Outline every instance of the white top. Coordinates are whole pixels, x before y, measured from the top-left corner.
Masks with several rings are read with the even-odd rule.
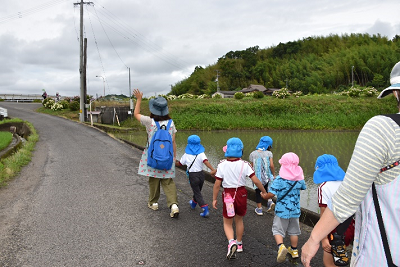
[[[191,165],[191,167],[189,170],[189,172],[199,172],[203,170],[203,165],[204,161],[208,160],[204,152],[203,152],[199,154],[198,153],[197,158],[196,157],[196,155],[186,154],[186,153],[181,157],[180,162],[181,165],[186,165],[188,169]],[[192,164],[193,162],[193,166]]]
[[[330,202],[332,197],[339,187],[341,185],[342,181],[326,181],[328,182],[324,182],[318,186],[318,201],[319,207],[327,207],[328,203]]]
[[[255,176],[254,171],[249,162],[240,159],[231,160],[225,159],[220,161],[218,165],[216,175],[216,179],[222,180],[222,184],[223,188],[237,188],[245,185],[245,181],[246,175],[250,177]],[[240,173],[242,173],[241,177],[239,178]],[[241,171],[243,166],[243,171]]]

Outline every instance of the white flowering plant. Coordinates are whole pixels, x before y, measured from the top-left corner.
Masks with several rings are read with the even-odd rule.
[[[51,107],[51,109],[55,111],[62,110],[63,109],[63,105],[57,102],[58,103],[54,103]]]
[[[272,94],[273,97],[274,95],[274,97],[283,99],[288,97],[292,94],[290,94],[288,89],[286,88],[282,88],[282,89],[274,91]]]

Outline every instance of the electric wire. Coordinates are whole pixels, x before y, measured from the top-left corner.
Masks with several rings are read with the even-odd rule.
[[[104,74],[108,89],[110,92],[108,81],[108,79],[106,79],[106,74],[102,58],[100,52],[98,44],[95,33],[93,27],[92,21],[90,15],[88,15],[93,35],[94,40],[95,42],[99,57],[100,62],[102,67],[103,73]],[[88,11],[87,5],[86,8]]]
[[[1,18],[0,19],[0,24],[6,23],[16,19],[20,19],[36,13],[65,2],[69,2],[71,0],[53,0],[37,6],[21,11],[16,12],[16,14],[11,15]]]
[[[121,22],[109,11],[105,7],[100,5],[103,10],[99,10],[98,13],[102,14],[103,18],[98,17],[99,21],[103,21],[103,23],[112,29],[116,32],[123,36],[123,38],[133,42],[150,53],[164,61],[169,64],[180,69],[186,68],[177,60],[177,57],[171,54],[169,55],[166,54],[162,47],[150,41],[146,40],[144,36],[138,32],[134,31],[130,26],[125,23]],[[187,65],[188,63],[184,62],[180,60]],[[107,23],[106,19],[109,21]]]

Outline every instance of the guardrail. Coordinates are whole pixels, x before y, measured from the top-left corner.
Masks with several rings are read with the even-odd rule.
[[[3,99],[4,101],[15,102],[32,102],[35,100],[43,100],[43,98],[41,94],[0,94],[0,99]],[[49,94],[48,98],[55,98],[55,96],[50,96]]]
[[[8,117],[8,113],[7,109],[0,107],[0,119],[6,118]]]

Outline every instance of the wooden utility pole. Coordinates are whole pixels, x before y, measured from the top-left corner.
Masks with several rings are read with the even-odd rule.
[[[83,122],[85,121],[86,108],[85,107],[86,90],[85,92],[86,79],[84,69],[87,66],[84,66],[84,51],[83,30],[83,4],[93,4],[93,2],[83,2],[83,0],[80,1],[82,2],[78,3],[74,3],[74,5],[80,5],[80,66],[79,70],[80,74],[80,121]]]

